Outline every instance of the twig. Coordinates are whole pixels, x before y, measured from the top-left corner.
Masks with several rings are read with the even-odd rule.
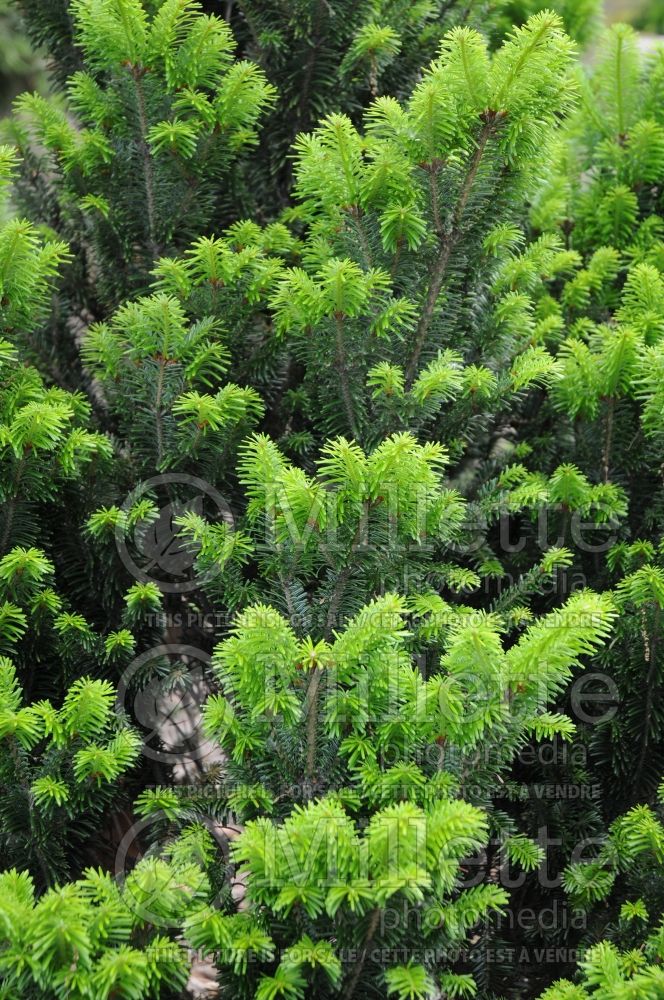
[[[603,462],[604,482],[607,483],[609,478],[611,450],[612,446],[613,427],[614,421],[615,398],[611,397],[607,403],[606,427],[603,456]]]
[[[654,626],[651,640],[649,642],[647,631],[644,627],[644,644],[646,659],[649,663],[649,667],[646,679],[646,696],[643,723],[641,729],[641,744],[639,757],[635,771],[633,783],[635,794],[638,794],[638,784],[643,771],[650,738],[651,719],[653,703],[653,690],[657,667],[657,647],[660,627],[661,609],[656,602],[654,616]]]
[[[307,738],[307,746],[305,768],[305,777],[310,788],[314,777],[317,739],[318,693],[323,672],[320,666],[316,666],[311,676],[308,687],[305,702],[305,712],[307,720],[306,728]]]
[[[163,388],[165,369],[165,360],[158,361],[159,371],[157,382],[155,404],[155,425],[157,444],[157,467],[160,467],[163,456],[163,411],[161,407],[162,402]]]
[[[351,1000],[368,954],[369,947],[378,927],[382,910],[375,908],[371,914],[361,953],[355,963],[353,967],[342,996],[342,1000]]]
[[[147,141],[147,134],[148,130],[144,91],[142,81],[144,70],[138,66],[133,66],[131,71],[135,84],[140,130],[140,146],[146,190],[146,205],[150,250],[154,260],[159,256],[159,249],[156,239],[155,212],[154,177],[151,151]]]
[[[424,307],[416,330],[414,346],[406,371],[405,383],[407,390],[411,387],[416,375],[420,356],[427,336],[452,252],[461,235],[461,222],[489,139],[499,119],[505,115],[501,112],[487,111],[485,115],[486,120],[481,132],[454,210],[451,227],[447,236],[440,236],[440,249],[432,268]],[[437,206],[432,206],[432,211],[437,212]]]
[[[346,415],[351,433],[356,439],[359,437],[357,423],[355,417],[352,397],[348,383],[346,357],[344,337],[343,313],[335,313],[336,335],[336,366],[339,373],[341,391]]]

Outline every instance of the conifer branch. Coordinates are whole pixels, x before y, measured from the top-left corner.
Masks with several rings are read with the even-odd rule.
[[[337,312],[334,317],[336,333],[335,341],[336,345],[336,367],[339,374],[340,385],[345,414],[348,421],[348,426],[354,438],[359,438],[358,426],[356,420],[353,396],[348,381],[347,357],[346,352],[343,314]]]
[[[5,521],[0,548],[0,553],[4,554],[7,548],[10,539],[16,508],[16,501],[19,494],[19,487],[23,476],[26,463],[26,457],[24,454],[18,464],[13,478],[12,487],[12,493],[7,502],[7,509],[5,513]]]
[[[434,224],[434,231],[439,240],[444,239],[444,232],[440,213],[438,183],[439,165],[437,161],[433,161],[428,167],[432,216]]]
[[[361,515],[347,553],[344,558],[344,564],[338,575],[329,601],[324,634],[325,641],[329,641],[332,637],[335,626],[338,626],[337,617],[343,596],[351,574],[353,565],[352,559],[362,536],[363,526],[363,519]]]
[[[361,952],[352,968],[342,995],[342,1000],[352,1000],[359,979],[366,961],[370,946],[378,928],[382,912],[380,908],[376,907],[371,912]]]
[[[155,390],[155,425],[157,448],[157,469],[161,466],[164,454],[164,437],[162,400],[165,374],[166,359],[160,358],[158,361],[158,372]]]
[[[461,235],[461,226],[467,203],[469,198],[488,143],[497,123],[504,115],[498,111],[485,111],[485,124],[482,128],[453,212],[449,233],[440,237],[441,246],[430,273],[428,288],[420,318],[417,325],[412,352],[405,372],[405,388],[410,389],[415,381],[420,356],[426,340],[446,274],[451,255]]]
[[[297,613],[291,590],[291,582],[283,573],[279,573],[279,578],[290,621],[293,626],[297,618]]]
[[[16,501],[16,497],[13,496],[8,499],[4,516],[4,526],[2,536],[2,540],[0,544],[0,553],[3,554],[6,552],[12,528],[15,513]]]
[[[603,477],[606,484],[609,480],[614,419],[615,409],[615,397],[611,396],[607,402],[607,408],[605,426],[605,434],[603,454]]]
[[[359,205],[355,204],[350,206],[348,211],[353,223],[360,244],[367,269],[371,269],[373,265],[372,256],[365,228],[362,221],[361,214],[361,209]]]
[[[318,722],[318,694],[323,671],[321,667],[317,665],[313,670],[307,690],[304,709],[307,721],[306,728],[306,751],[305,776],[308,789],[307,797],[310,798],[313,794],[313,783],[315,771]]]
[[[312,23],[311,34],[308,40],[309,52],[305,63],[305,67],[298,105],[298,110],[295,134],[310,123],[309,109],[311,85],[321,43],[320,28],[324,7],[330,8],[326,0],[316,0],[316,7]]]
[[[624,139],[625,126],[624,115],[623,73],[622,65],[625,40],[622,34],[618,33],[616,36],[616,70],[615,74],[616,88],[616,111],[618,130],[618,137],[619,141]]]
[[[645,683],[645,705],[643,721],[641,725],[640,750],[633,781],[634,789],[639,789],[652,734],[651,729],[654,695],[654,689],[658,666],[658,643],[660,636],[661,608],[658,602],[654,602],[653,622],[654,626],[650,641],[646,643],[649,665]]]
[[[144,71],[141,66],[131,66],[131,74],[134,81],[139,122],[139,151],[142,162],[145,184],[147,217],[148,221],[149,247],[153,261],[160,256],[160,250],[156,240],[156,222],[154,178],[152,155],[147,139],[148,133],[148,125],[145,100],[145,96],[142,79]]]

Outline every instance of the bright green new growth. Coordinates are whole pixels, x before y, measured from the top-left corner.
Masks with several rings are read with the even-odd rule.
[[[195,840],[183,837],[179,852],[175,848],[169,861],[156,858],[141,861],[121,887],[109,873],[89,868],[80,879],[36,898],[32,881],[27,873],[10,870],[0,875],[0,914],[9,932],[5,940],[0,965],[3,975],[3,986],[17,995],[48,995],[79,1000],[117,996],[145,998],[184,989],[188,976],[188,959],[184,949],[163,932],[199,908],[208,888],[204,873],[195,859]]]
[[[14,666],[9,659],[3,657],[0,661],[0,690],[3,708],[0,712],[0,737],[7,748],[7,755],[2,762],[2,781],[6,789],[0,809],[5,829],[3,836],[3,855],[8,862],[36,868],[42,883],[47,885],[67,872],[67,851],[71,849],[71,840],[84,840],[96,813],[100,814],[115,794],[113,784],[137,762],[142,740],[137,732],[120,724],[113,711],[115,692],[108,682],[82,678],[71,685],[61,708],[57,709],[46,699],[25,706]],[[58,835],[54,837],[51,825],[56,813],[59,818]],[[28,827],[23,835],[18,834],[22,827]]]
[[[479,997],[655,997],[661,989],[663,817],[656,796],[664,768],[662,401],[664,286],[664,60],[643,56],[630,28],[611,28],[588,75],[578,67],[572,40],[586,41],[597,4],[519,2],[326,4],[239,0],[216,13],[192,0],[20,0],[29,23],[53,54],[65,94],[21,96],[0,159],[0,178],[25,218],[0,225],[0,837],[0,995],[33,998],[184,998],[203,967],[219,995],[237,1000]],[[547,880],[554,873],[585,925],[521,928],[520,914],[563,899]],[[172,746],[182,692],[203,709],[200,723]],[[491,956],[561,946],[579,964]]]
[[[243,820],[255,815],[233,846],[233,856],[246,874],[246,905],[283,932],[281,920],[301,907],[308,914],[308,943],[325,942],[323,967],[330,982],[318,995],[343,982],[348,995],[365,990],[377,974],[376,963],[363,955],[354,964],[336,956],[332,941],[342,957],[353,940],[353,919],[367,914],[365,946],[387,944],[384,909],[391,907],[390,927],[405,944],[413,930],[395,923],[394,915],[412,903],[421,913],[420,927],[430,949],[452,949],[482,915],[508,901],[503,889],[489,885],[458,891],[458,863],[486,840],[486,815],[458,796],[477,797],[477,792],[465,789],[471,753],[478,743],[517,746],[525,731],[541,724],[548,735],[570,732],[569,720],[545,714],[548,703],[564,685],[580,655],[590,653],[608,633],[615,613],[608,599],[580,592],[561,610],[530,629],[508,653],[503,652],[497,618],[469,622],[464,609],[448,610],[445,649],[439,668],[426,681],[407,651],[406,601],[390,594],[369,604],[331,641],[298,640],[286,621],[271,608],[257,605],[241,614],[230,637],[215,651],[214,667],[225,695],[210,698],[204,712],[206,730],[223,742],[236,783],[228,804]],[[304,961],[294,961],[302,942],[288,940],[289,949],[273,976],[257,978],[256,996],[271,996],[269,984],[291,975],[291,996],[305,996]],[[195,944],[213,950],[232,938],[238,918],[211,914],[193,929]],[[528,869],[538,866],[540,854],[526,838],[512,837],[505,844],[510,857]],[[441,970],[439,963],[421,972],[432,984]],[[387,969],[384,977],[390,986],[400,981],[396,969]],[[258,976],[257,968],[241,969],[241,981]],[[271,940],[262,938],[260,947],[273,955]],[[291,800],[301,796],[307,803],[292,810]],[[363,835],[351,817],[368,824]],[[488,779],[497,780],[500,765]]]

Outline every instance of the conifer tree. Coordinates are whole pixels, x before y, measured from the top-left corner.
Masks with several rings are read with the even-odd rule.
[[[26,219],[3,216],[0,232],[0,786],[0,994],[9,997],[186,997],[192,962],[204,957],[220,997],[272,998],[621,997],[660,995],[662,950],[661,639],[664,575],[661,511],[664,119],[662,54],[643,59],[630,28],[609,30],[590,76],[576,66],[574,39],[588,41],[597,5],[520,3],[227,4],[223,11],[193,0],[20,0],[29,28],[51,53],[58,94],[20,97],[0,158],[0,178]],[[199,656],[203,665],[200,733],[212,752],[201,763],[187,747],[171,767],[164,722],[139,710],[156,685],[174,699]],[[543,883],[548,866],[559,873],[567,900],[582,913],[586,928],[504,929],[513,914],[563,896]],[[579,963],[494,962],[492,951],[522,941],[581,948]],[[590,802],[541,801],[535,784],[560,777],[597,788]],[[579,711],[578,681],[595,694],[599,670],[616,700],[597,724]]]

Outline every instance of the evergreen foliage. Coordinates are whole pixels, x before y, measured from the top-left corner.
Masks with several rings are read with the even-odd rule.
[[[598,4],[519,2],[228,3],[223,8],[192,0],[19,0],[29,33],[50,52],[53,96],[21,95],[0,147],[0,904],[0,997],[175,998],[190,996],[202,966],[220,997],[266,1000],[477,997],[481,1000],[657,997],[662,994],[664,687],[661,650],[664,573],[662,446],[664,439],[664,49],[644,57],[633,29],[618,24],[603,34],[592,70],[581,69],[576,50],[594,34]],[[553,903],[578,914],[581,922],[521,927],[521,915]]]
[[[151,5],[132,0],[63,4],[76,48],[78,68],[67,78],[65,107],[33,93],[20,96],[8,134],[21,152],[23,176],[18,189],[28,208],[77,249],[65,288],[71,339],[90,318],[104,319],[108,308],[147,286],[150,268],[162,253],[184,248],[188,240],[227,218],[236,193],[232,175],[237,158],[256,141],[256,123],[273,101],[274,92],[255,63],[234,58],[235,41],[225,20],[203,13],[196,0]]]
[[[0,876],[3,926],[2,975],[6,995],[40,998],[51,997],[74,997],[80,1000],[117,996],[144,998],[175,993],[184,988],[189,974],[186,950],[172,937],[172,929],[189,913],[200,909],[208,883],[195,852],[196,840],[185,836],[168,859],[148,858],[140,861],[121,888],[109,873],[89,867],[78,880],[36,897],[33,882],[25,871],[8,870]]]
[[[559,171],[553,173],[537,197],[530,216],[542,235],[506,264],[498,289],[508,288],[498,306],[499,316],[506,300],[518,298],[518,321],[529,329],[532,344],[548,348],[556,357],[558,377],[548,387],[545,410],[552,432],[530,425],[523,432],[545,449],[548,463],[574,460],[582,470],[604,481],[619,484],[629,501],[625,526],[617,544],[607,553],[606,580],[617,587],[622,615],[614,643],[601,657],[601,665],[616,680],[620,709],[610,723],[595,728],[592,749],[607,781],[620,791],[615,810],[656,789],[661,776],[662,758],[658,738],[660,667],[657,652],[661,593],[659,587],[662,523],[660,365],[664,285],[662,281],[662,160],[660,156],[662,53],[646,58],[639,54],[635,32],[623,24],[607,31],[593,76],[583,87],[583,101],[558,150]]]
[[[8,863],[35,870],[41,885],[48,885],[68,874],[68,857],[90,838],[100,817],[117,790],[114,786],[139,757],[141,742],[139,734],[128,728],[118,726],[112,710],[115,694],[109,682],[82,678],[71,685],[61,708],[57,710],[48,699],[22,706],[22,694],[12,662],[4,657],[0,663],[3,709],[0,718],[0,730],[6,751],[2,761],[2,815],[3,855]]]

